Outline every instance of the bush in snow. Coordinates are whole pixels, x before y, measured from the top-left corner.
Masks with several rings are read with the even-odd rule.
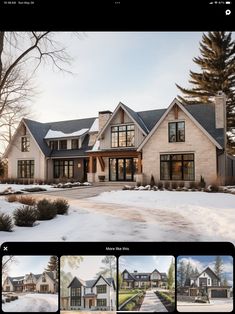
[[[9,214],[0,213],[0,231],[8,231],[8,232],[12,231],[13,226],[12,219]]]
[[[171,182],[167,181],[165,182],[164,183],[164,188],[168,190],[170,189],[170,183]]]
[[[219,188],[218,185],[214,184],[212,184],[208,186],[207,191],[208,192],[219,192]]]
[[[25,207],[23,204],[23,206],[15,210],[13,214],[15,225],[19,226],[32,227],[34,223],[37,219],[38,218],[38,214],[36,208],[31,206],[26,205]]]
[[[155,185],[155,180],[153,175],[151,175],[150,184],[150,185],[152,189]]]
[[[67,200],[65,199],[56,199],[54,202],[54,207],[56,208],[57,214],[62,215],[66,214],[68,213],[69,205]]]
[[[175,190],[176,190],[178,186],[177,182],[173,181],[171,184],[171,188]]]
[[[37,203],[36,202],[35,198],[34,198],[30,196],[21,196],[18,198],[18,202],[23,203],[21,204],[33,206]]]
[[[14,195],[8,195],[6,198],[7,201],[11,203],[14,202],[16,202],[18,200],[17,196],[13,194]]]
[[[57,210],[54,204],[54,202],[52,202],[46,199],[41,199],[43,200],[38,201],[37,205],[38,217],[39,220],[48,220],[52,219],[56,216],[57,212]]]
[[[163,190],[163,184],[160,180],[157,185],[157,186],[159,190]]]

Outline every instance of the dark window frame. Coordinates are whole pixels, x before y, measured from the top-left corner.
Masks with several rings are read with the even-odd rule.
[[[107,285],[103,284],[105,285],[98,285],[96,286],[97,292],[97,294],[107,293]]]
[[[115,182],[122,181],[133,181],[134,179],[134,175],[136,175],[138,171],[137,167],[138,162],[138,158],[136,157],[127,157],[121,158],[111,157],[113,158],[109,158],[109,181]],[[123,160],[124,172],[124,179],[118,179],[118,160],[121,160],[119,159]],[[132,172],[131,179],[127,180],[126,177],[126,160],[131,160],[132,166]],[[111,163],[114,158],[115,162],[115,178],[117,179],[113,180],[111,177]]]
[[[182,154],[161,154],[160,157],[160,180],[167,181],[195,181],[195,157],[194,153],[186,153]],[[176,162],[181,162],[181,178],[179,179],[173,179],[172,177],[173,169],[172,165]],[[192,178],[188,179],[185,179],[184,170],[184,162],[191,162],[193,163],[192,170]],[[162,177],[162,167],[163,163],[167,163],[170,167],[168,168],[170,169],[169,178],[166,178],[168,179]],[[187,159],[183,157],[188,155],[192,155],[193,157],[194,158],[189,158]],[[161,156],[162,158],[164,156],[166,156],[170,159],[161,160]],[[174,156],[181,157],[180,159],[174,159],[173,160]]]
[[[67,140],[59,140],[59,150],[67,150],[68,145]],[[66,144],[63,148],[63,143],[64,145],[66,142]]]
[[[97,299],[97,307],[103,306],[107,306],[107,299]]]
[[[111,126],[111,148],[130,147],[135,147],[135,125],[133,124],[124,124],[126,125]],[[133,133],[134,137],[134,141],[133,145],[128,145],[128,135],[131,133]],[[120,139],[124,134],[124,142],[121,142],[125,144],[126,145],[120,145]],[[132,129],[128,129],[128,127],[132,127]],[[114,142],[114,134],[116,139]]]
[[[171,143],[181,142],[185,142],[185,121],[179,121],[175,122],[169,122],[168,125],[168,142]],[[180,140],[179,135],[179,124],[182,124],[183,122],[184,128],[183,126],[184,132],[184,136],[183,140]],[[175,140],[172,140],[170,137],[170,133],[171,125],[173,126],[174,124],[175,128]]]
[[[29,152],[30,150],[30,138],[28,136],[25,136],[21,137],[21,151],[24,152]]]
[[[74,160],[68,159],[55,159],[53,163],[53,175],[54,179],[64,178],[68,178],[69,179],[74,178]],[[69,175],[66,175],[66,171],[67,173]]]
[[[79,149],[79,139],[71,139],[71,148],[72,150]],[[73,143],[75,143],[76,140],[77,146],[76,144],[74,148],[73,145],[74,147]]]
[[[35,161],[33,160],[18,160],[17,165],[17,175],[19,179],[27,179],[34,178],[35,170]]]
[[[49,143],[50,148],[53,150],[58,150],[59,145],[58,144],[58,140],[51,140]]]

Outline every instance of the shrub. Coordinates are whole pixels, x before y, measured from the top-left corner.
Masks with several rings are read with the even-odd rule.
[[[68,213],[69,205],[67,200],[63,199],[56,199],[54,202],[54,207],[56,208],[57,214],[62,215],[66,214]]]
[[[170,189],[170,182],[168,181],[167,180],[164,184],[164,188],[168,190]]]
[[[38,216],[36,208],[28,205],[24,206],[23,204],[23,206],[15,210],[13,214],[15,225],[20,226],[32,227],[35,221],[37,220]]]
[[[184,183],[183,181],[180,181],[178,186],[181,188],[183,188],[185,184]]]
[[[35,198],[34,198],[30,196],[20,196],[18,199],[19,202],[25,205],[33,206],[37,203],[36,202]]]
[[[218,185],[214,184],[212,184],[208,186],[209,193],[210,192],[219,192],[219,188]]]
[[[135,308],[135,303],[131,301],[124,307],[124,310],[130,311],[133,310],[134,306]]]
[[[52,202],[46,199],[41,199],[43,200],[38,201],[37,205],[38,217],[39,220],[48,220],[52,219],[56,216],[57,212],[57,210],[54,205],[54,202]]]
[[[150,185],[152,189],[155,185],[155,180],[153,175],[151,175],[150,184]]]
[[[201,175],[200,180],[200,186],[201,188],[205,188],[206,187],[206,183],[203,177]]]
[[[189,183],[190,190],[191,188],[192,190],[196,188],[196,183],[193,181]]]
[[[18,199],[16,195],[13,194],[6,197],[6,199],[7,201],[11,203],[11,202],[15,202],[19,200]]]
[[[0,231],[8,231],[8,232],[12,231],[13,226],[12,219],[9,214],[0,213]]]
[[[158,189],[161,190],[163,189],[163,184],[160,180],[157,185]]]
[[[176,181],[175,183],[174,180],[171,184],[172,189],[177,189],[178,185]]]

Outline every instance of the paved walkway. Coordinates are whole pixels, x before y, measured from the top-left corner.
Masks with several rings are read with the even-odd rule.
[[[40,192],[37,194],[41,194],[50,196],[63,197],[71,199],[81,199],[93,197],[98,195],[103,192],[106,192],[116,190],[122,190],[123,186],[123,184],[119,184],[121,185],[105,186],[85,186],[74,188],[59,190],[56,189],[45,192]],[[36,192],[32,194],[36,195]]]
[[[147,312],[168,312],[164,305],[162,303],[157,295],[151,290],[147,290],[145,296],[145,297],[141,306],[140,311]]]

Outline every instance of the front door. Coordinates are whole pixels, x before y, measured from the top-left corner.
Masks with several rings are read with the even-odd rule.
[[[92,306],[92,299],[89,299],[89,308],[93,307]]]
[[[136,171],[136,158],[110,158],[109,163],[109,180],[112,181],[133,181],[133,178]]]

